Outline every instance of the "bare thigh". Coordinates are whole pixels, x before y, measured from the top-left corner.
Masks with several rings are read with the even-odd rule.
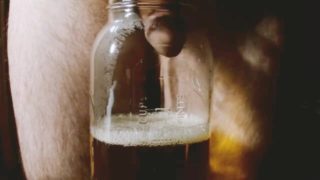
[[[89,174],[88,131],[88,94],[89,58],[92,44],[97,33],[106,21],[106,0],[59,0],[53,1],[31,0],[11,0],[9,17],[8,48],[10,75],[11,87],[18,134],[24,169],[28,179],[88,179]]]

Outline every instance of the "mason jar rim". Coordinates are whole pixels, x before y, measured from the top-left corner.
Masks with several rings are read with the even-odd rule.
[[[131,1],[126,1],[116,2],[111,4],[106,8],[110,9],[114,9],[129,8],[135,7],[146,8],[158,8],[156,7],[168,8],[178,6],[185,7],[193,9],[195,8],[189,3],[179,1],[167,2],[169,1],[163,2],[141,2],[141,0],[133,0]]]

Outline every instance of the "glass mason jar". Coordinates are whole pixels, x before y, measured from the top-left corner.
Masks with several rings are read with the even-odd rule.
[[[198,12],[196,7],[177,1],[132,1],[124,0],[110,3],[108,23],[97,37],[92,54],[91,67],[91,123],[90,127],[91,137],[91,155],[92,179],[130,180],[135,179],[143,180],[158,179],[164,180],[177,179],[206,179],[208,170],[209,124],[212,66],[212,57],[207,35],[206,27],[197,16]]]

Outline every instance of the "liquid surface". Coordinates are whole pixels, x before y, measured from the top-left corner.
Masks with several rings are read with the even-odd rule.
[[[208,169],[208,149],[209,145],[208,128],[206,124],[207,121],[193,116],[187,116],[182,118],[173,113],[161,112],[163,113],[154,113],[144,117],[137,115],[126,116],[122,115],[108,117],[91,126],[91,130],[92,140],[91,144],[92,176],[94,180],[203,180],[207,179]]]
[[[119,115],[110,117],[106,117],[98,122],[94,122],[91,126],[91,135],[96,139],[107,144],[121,145],[126,146],[163,146],[181,144],[190,144],[204,141],[209,139],[209,128],[206,120],[197,117],[192,115],[186,115],[185,117],[181,117],[177,114],[173,113],[162,112],[160,113],[153,113],[147,116],[131,115],[132,116],[124,115]]]

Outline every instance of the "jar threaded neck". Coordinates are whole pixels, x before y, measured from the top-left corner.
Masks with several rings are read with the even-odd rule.
[[[189,3],[185,1],[179,0],[159,0],[147,1],[147,2],[144,0],[110,0],[109,4],[108,9],[130,8],[134,7],[145,8],[175,8],[180,6],[185,7],[191,7],[193,6]]]

